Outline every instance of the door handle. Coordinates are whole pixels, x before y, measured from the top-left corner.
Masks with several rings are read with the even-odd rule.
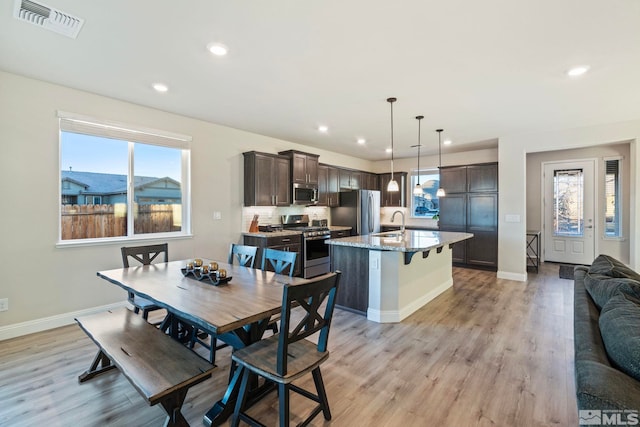
[[[594,227],[591,225],[584,227],[587,228],[591,229]]]

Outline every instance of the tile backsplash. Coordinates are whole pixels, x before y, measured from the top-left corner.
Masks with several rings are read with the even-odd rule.
[[[259,225],[280,224],[282,215],[304,214],[309,215],[309,221],[326,219],[330,222],[330,209],[327,207],[308,207],[300,206],[278,207],[268,207],[253,206],[242,208],[242,231],[248,231],[254,215],[259,215],[258,221]]]

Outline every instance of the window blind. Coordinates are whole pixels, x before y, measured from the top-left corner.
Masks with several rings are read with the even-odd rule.
[[[147,128],[126,124],[102,120],[67,112],[58,111],[58,115],[60,122],[60,129],[63,131],[117,139],[154,145],[184,149],[189,149],[193,137],[185,135],[155,129]]]

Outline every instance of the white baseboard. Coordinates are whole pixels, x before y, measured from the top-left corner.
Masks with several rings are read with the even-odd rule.
[[[396,323],[400,322],[406,318],[445,291],[453,285],[453,280],[449,279],[431,291],[409,304],[397,310],[380,310],[368,308],[367,313],[367,319],[373,321],[380,323]]]
[[[503,271],[498,271],[497,274],[497,278],[516,281],[525,282],[527,281],[527,274],[516,273]]]
[[[75,318],[79,316],[97,313],[116,308],[128,306],[127,300],[117,303],[66,313],[20,323],[13,324],[0,327],[0,341],[29,334],[43,331],[75,323]]]

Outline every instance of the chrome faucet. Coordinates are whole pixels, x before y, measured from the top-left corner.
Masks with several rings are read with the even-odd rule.
[[[391,218],[391,222],[393,223],[396,215],[398,212],[402,217],[401,234],[404,234],[405,232],[405,214],[401,210],[398,210],[394,211]]]

